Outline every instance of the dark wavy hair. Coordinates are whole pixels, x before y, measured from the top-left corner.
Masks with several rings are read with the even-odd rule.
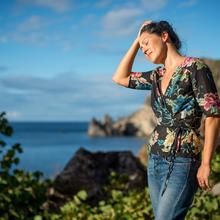
[[[163,21],[155,22],[154,21],[146,25],[141,29],[140,34],[140,35],[144,32],[149,32],[147,33],[153,34],[153,33],[159,36],[164,32],[167,32],[169,36],[172,43],[173,43],[177,50],[179,50],[181,47],[181,42],[178,36],[175,32],[172,27],[167,21]]]

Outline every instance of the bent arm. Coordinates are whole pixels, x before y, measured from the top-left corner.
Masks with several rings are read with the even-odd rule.
[[[130,74],[132,70],[133,63],[139,48],[139,45],[138,38],[136,38],[129,49],[125,55],[122,59],[115,73],[112,78],[113,81],[118,84],[123,86],[128,87]]]

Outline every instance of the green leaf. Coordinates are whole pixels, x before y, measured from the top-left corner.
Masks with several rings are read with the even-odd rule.
[[[42,216],[38,215],[34,217],[34,220],[42,220],[43,219]]]
[[[78,192],[77,195],[81,200],[86,200],[87,198],[87,192],[84,190],[82,190]]]
[[[74,202],[78,205],[82,204],[81,203],[80,199],[76,196],[74,196]]]

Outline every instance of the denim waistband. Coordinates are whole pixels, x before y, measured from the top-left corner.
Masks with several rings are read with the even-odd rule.
[[[158,124],[157,127],[165,127],[171,129],[175,131],[175,137],[173,143],[172,143],[170,151],[164,155],[167,158],[169,158],[170,162],[168,169],[168,172],[165,180],[165,184],[162,193],[162,197],[167,187],[168,182],[173,169],[174,162],[177,155],[180,151],[181,145],[181,138],[184,131],[189,130],[195,130],[195,128],[187,125],[183,123],[176,123],[168,126],[163,124]],[[199,157],[199,155],[191,155],[189,156],[194,158]]]

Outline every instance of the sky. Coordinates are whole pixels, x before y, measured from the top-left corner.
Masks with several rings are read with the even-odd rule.
[[[171,23],[182,41],[182,54],[189,56],[204,57],[215,59],[220,59],[220,30],[219,26],[220,14],[220,1],[216,0],[209,1],[205,0],[187,0],[183,1],[175,0],[93,0],[0,0],[0,112],[5,112],[10,121],[89,121],[94,117],[100,120],[107,114],[116,119],[130,115],[142,106],[149,95],[149,91],[133,90],[117,85],[112,81],[112,77],[120,61],[135,38],[142,23],[146,20],[166,20]],[[133,71],[145,71],[155,68],[154,64],[149,63],[139,51],[133,66]]]

